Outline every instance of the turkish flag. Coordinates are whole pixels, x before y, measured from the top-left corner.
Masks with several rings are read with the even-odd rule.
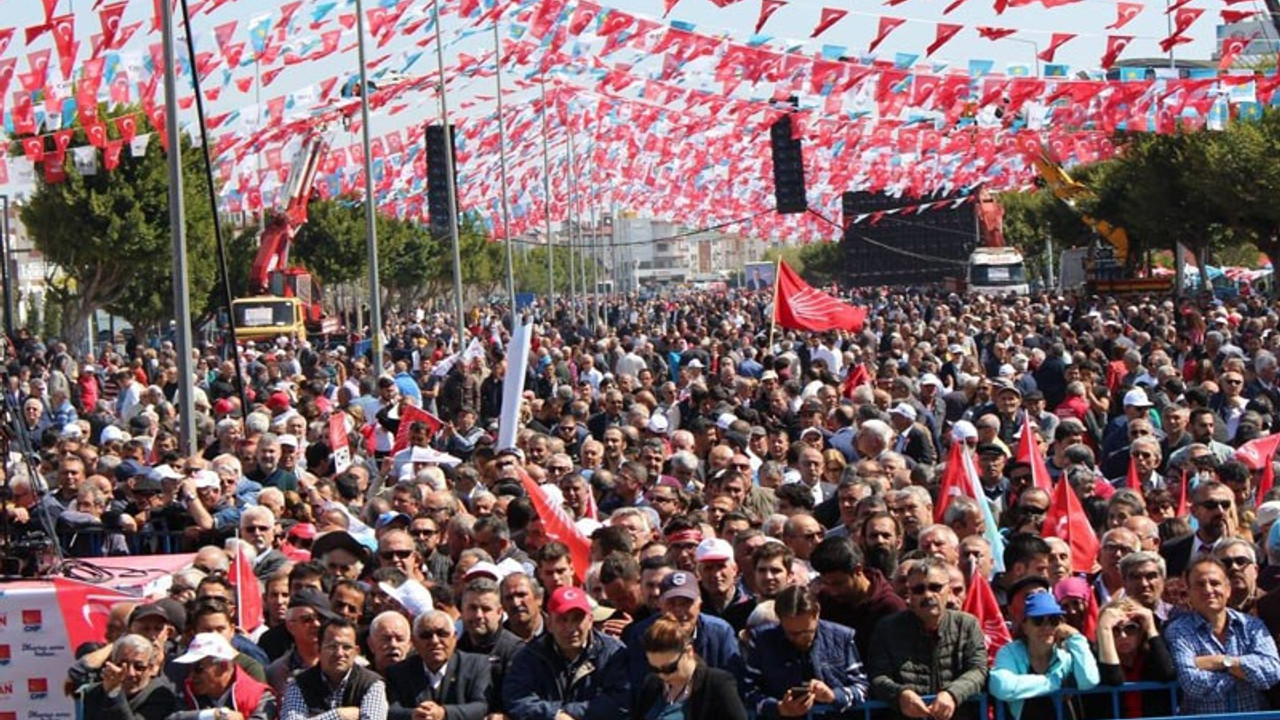
[[[1115,63],[1118,57],[1132,40],[1135,36],[1119,35],[1109,35],[1107,41],[1105,54],[1101,59],[1100,64],[1104,69],[1112,67]]]
[[[1075,38],[1077,35],[1070,33],[1054,33],[1047,48],[1037,55],[1039,59],[1047,63],[1053,62],[1054,56],[1057,50],[1067,42]]]
[[[1235,24],[1258,14],[1258,11],[1236,11],[1224,9],[1220,11],[1220,16],[1224,24]]]
[[[967,491],[970,485],[965,474],[962,454],[967,451],[967,445],[962,441],[953,437],[950,446],[934,509],[935,523],[942,523],[947,508],[953,497],[962,495],[972,497],[972,493]]]
[[[781,7],[786,4],[786,0],[762,0],[760,12],[756,23],[754,33],[759,34],[763,27],[774,13]]]
[[[1126,476],[1125,487],[1137,493],[1139,498],[1145,503],[1142,490],[1140,477],[1135,458],[1131,455]]]
[[[988,664],[993,664],[996,655],[1000,649],[1012,639],[994,593],[988,581],[979,573],[975,573],[970,581],[962,611],[975,617],[981,626],[988,657]]]
[[[926,56],[930,56],[963,29],[962,25],[943,23],[936,24],[936,31],[935,40],[927,47]]]
[[[246,632],[252,632],[264,623],[263,600],[261,587],[247,556],[241,547],[237,544],[235,557],[227,576],[228,581],[235,589],[237,598],[236,603],[239,617],[238,622],[239,627]]]
[[[1015,458],[1018,462],[1028,464],[1032,470],[1033,486],[1052,494],[1052,483],[1045,460],[1041,455],[1039,446],[1035,439],[1035,434],[1031,427],[1029,414],[1024,413],[1024,423]]]
[[[861,332],[867,313],[866,308],[852,306],[811,287],[784,262],[779,261],[778,282],[774,305],[773,319],[779,326],[788,329],[822,332],[839,329],[854,332]]]
[[[1010,36],[1016,33],[1017,29],[983,26],[978,26],[976,29],[981,37],[994,41]]]
[[[1116,6],[1117,13],[1117,17],[1116,21],[1106,27],[1109,29],[1119,29],[1132,20],[1143,10],[1145,6],[1139,3],[1125,2],[1118,2]]]
[[[1178,9],[1174,14],[1174,36],[1182,35],[1204,12],[1203,8],[1183,7]]]
[[[1070,545],[1074,572],[1090,573],[1100,551],[1100,544],[1070,483],[1064,475],[1058,482],[1042,528],[1042,535],[1061,538]]]
[[[849,11],[837,8],[823,7],[819,21],[811,33],[810,38],[816,38],[847,15]],[[883,27],[883,23],[884,17],[880,26]],[[901,24],[901,19],[897,22]]]
[[[62,577],[54,577],[52,581],[56,598],[68,635],[69,645],[73,650],[86,643],[105,641],[109,615],[112,605],[122,601],[138,602],[138,597],[105,587]]]
[[[400,422],[392,450],[393,455],[409,447],[410,426],[415,422],[420,421],[427,423],[429,427],[429,437],[435,435],[443,426],[443,422],[432,414],[416,406],[409,404],[403,404],[400,409]]]
[[[521,483],[543,523],[548,538],[560,541],[569,547],[576,575],[580,581],[585,579],[591,560],[590,541],[580,532],[562,506],[553,505],[542,487],[533,481],[523,467],[516,465]]]
[[[1252,39],[1237,35],[1231,37],[1223,40],[1220,59],[1218,67],[1219,71],[1225,71],[1234,63],[1236,59],[1247,47]]]
[[[869,46],[867,54],[873,53],[880,43],[896,28],[905,23],[905,19],[885,16],[880,16],[877,34]]]

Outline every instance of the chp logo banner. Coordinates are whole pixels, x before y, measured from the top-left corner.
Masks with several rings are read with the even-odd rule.
[[[0,644],[0,667],[5,667],[10,665],[12,657],[11,656],[11,646],[8,644]]]
[[[37,609],[22,609],[21,614],[22,624],[24,632],[39,632],[43,627],[43,615],[41,610]]]
[[[43,700],[49,697],[49,683],[47,678],[43,677],[34,677],[28,678],[27,683],[28,694],[30,700]]]

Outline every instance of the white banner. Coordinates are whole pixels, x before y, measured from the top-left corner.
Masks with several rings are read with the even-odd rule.
[[[501,409],[497,450],[514,447],[519,427],[520,410],[531,343],[531,326],[528,322],[517,325],[507,348],[506,360],[507,364],[503,385],[503,399]]]

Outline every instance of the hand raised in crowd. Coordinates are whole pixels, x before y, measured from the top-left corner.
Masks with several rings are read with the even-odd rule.
[[[109,693],[116,691],[123,683],[125,671],[123,666],[119,665],[108,660],[102,665],[102,676],[103,690]]]

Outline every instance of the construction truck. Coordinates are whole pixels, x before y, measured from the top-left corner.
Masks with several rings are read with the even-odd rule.
[[[1095,232],[1097,238],[1088,247],[1063,250],[1059,267],[1060,287],[1065,290],[1082,288],[1093,294],[1138,294],[1171,292],[1172,278],[1151,276],[1139,277],[1135,271],[1137,259],[1130,256],[1130,245],[1127,233],[1123,228],[1092,216],[1078,208],[1078,201],[1097,197],[1091,189],[1072,179],[1060,165],[1051,159],[1046,152],[1041,152],[1034,162],[1047,189],[1076,212],[1084,223]]]
[[[327,335],[340,331],[338,318],[327,315],[323,307],[321,287],[306,269],[289,265],[289,252],[298,230],[307,221],[307,207],[314,181],[328,144],[321,135],[313,135],[305,141],[291,169],[285,195],[286,206],[283,212],[268,219],[260,238],[259,248],[251,267],[249,285],[253,296],[234,300],[232,304],[236,342],[269,341],[283,336],[293,340],[305,339],[310,335]]]

